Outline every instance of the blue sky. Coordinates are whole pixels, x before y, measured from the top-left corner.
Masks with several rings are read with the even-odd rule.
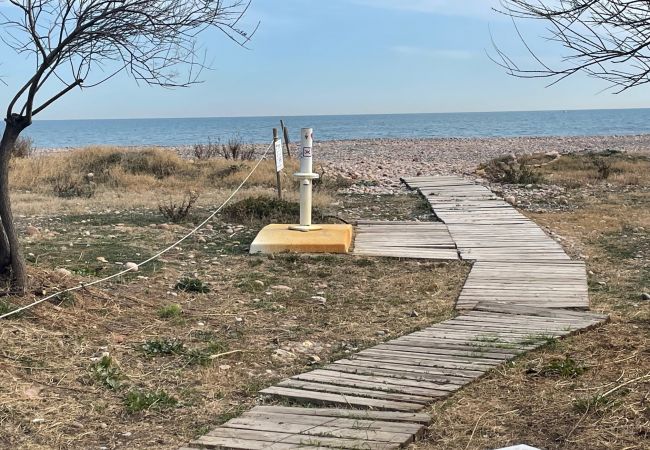
[[[490,29],[497,43],[513,58],[524,63],[531,59],[517,39],[512,22],[489,9],[498,2],[489,0],[254,0],[246,20],[251,27],[258,20],[262,23],[248,49],[242,49],[215,32],[204,33],[200,39],[212,61],[213,70],[203,72],[204,83],[187,89],[169,90],[138,85],[126,76],[116,78],[99,87],[69,94],[40,115],[41,119],[242,116],[484,111],[650,107],[650,89],[641,88],[617,95],[602,91],[606,86],[603,82],[578,76],[547,89],[545,80],[524,80],[508,76],[485,55],[491,50]],[[10,87],[0,85],[0,106],[6,105],[12,93],[28,75],[31,64],[0,45],[0,72]],[[539,38],[544,32],[542,24],[521,23],[519,27],[545,61],[559,62],[561,55],[558,48]]]

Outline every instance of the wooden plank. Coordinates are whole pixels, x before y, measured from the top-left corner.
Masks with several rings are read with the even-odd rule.
[[[313,382],[301,380],[294,377],[280,382],[275,386],[319,392],[349,395],[357,397],[363,397],[389,400],[399,402],[420,403],[424,405],[430,402],[433,398],[442,396],[439,394],[433,394],[425,396],[421,395],[414,395],[387,391],[386,389],[367,388],[355,387],[347,387],[340,384],[330,384],[326,382]]]
[[[421,404],[385,400],[350,396],[328,393],[303,390],[273,386],[260,391],[261,394],[271,395],[295,399],[310,402],[366,407],[383,410],[406,411],[417,411],[423,408]]]
[[[431,420],[431,415],[424,413],[412,413],[385,411],[380,411],[352,409],[326,408],[282,407],[284,406],[256,406],[252,411],[289,414],[298,415],[306,415],[357,419],[374,420],[393,422],[407,422],[423,424],[428,424]]]

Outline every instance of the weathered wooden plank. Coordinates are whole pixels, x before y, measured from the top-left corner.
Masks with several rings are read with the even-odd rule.
[[[353,396],[296,389],[273,386],[260,391],[261,394],[271,395],[289,398],[310,402],[367,407],[383,410],[406,411],[417,411],[423,408],[421,404],[360,397]]]
[[[362,409],[316,408],[294,407],[272,406],[257,406],[250,411],[286,414],[319,416],[348,418],[355,419],[375,420],[391,422],[407,422],[423,424],[428,424],[431,420],[431,415],[424,413],[412,413],[385,411],[377,411]]]

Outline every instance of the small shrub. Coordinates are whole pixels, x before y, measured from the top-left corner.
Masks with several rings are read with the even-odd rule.
[[[159,355],[181,354],[185,352],[185,344],[180,340],[172,338],[166,338],[164,339],[157,339],[149,340],[142,344],[142,349],[146,354],[154,356]]]
[[[228,142],[221,147],[222,151],[222,154],[225,159],[240,160],[253,160],[255,155],[255,149],[252,145],[246,150],[245,147],[240,137],[234,137],[230,139],[229,138]]]
[[[578,363],[567,355],[564,360],[553,360],[539,371],[540,375],[545,376],[559,376],[565,378],[574,378],[580,375],[586,371],[586,367],[582,364]]]
[[[28,137],[19,137],[15,143],[11,150],[11,156],[15,158],[29,158],[34,153],[33,140]]]
[[[67,291],[59,294],[55,297],[53,298],[59,301],[59,305],[69,306],[73,306],[75,305],[76,297],[74,293],[69,291]]]
[[[119,388],[124,377],[117,363],[109,356],[105,356],[100,360],[92,365],[90,370],[95,380],[110,388],[115,390]]]
[[[610,162],[603,158],[595,157],[593,161],[597,172],[596,179],[601,180],[605,180],[609,178],[611,171],[612,166]]]
[[[198,199],[200,194],[194,191],[190,191],[185,194],[179,205],[176,201],[170,199],[167,203],[162,203],[158,205],[159,212],[169,220],[175,223],[181,222],[182,220],[186,219],[190,211]]]
[[[159,309],[158,314],[159,318],[167,319],[179,317],[182,315],[182,308],[177,304],[172,304],[163,307]]]
[[[141,151],[128,151],[121,153],[121,165],[123,169],[134,174],[139,174],[152,175],[160,179],[169,177],[179,172],[182,166],[182,162],[178,154],[169,150],[149,149]]]
[[[210,180],[214,182],[220,181],[222,179],[235,174],[239,172],[247,166],[241,164],[233,164],[228,166],[224,168],[220,168],[210,175]]]
[[[135,390],[128,393],[125,399],[125,406],[128,413],[133,414],[144,410],[155,409],[160,410],[170,408],[176,406],[178,400],[168,394],[163,390],[150,392],[139,390]]]
[[[209,138],[207,144],[194,144],[193,149],[194,157],[198,160],[203,160],[212,159],[217,157],[221,155],[221,147],[219,143],[213,143]]]
[[[592,396],[579,398],[574,401],[573,405],[575,410],[580,413],[586,413],[589,411],[593,411],[606,408],[616,402],[616,399],[606,396],[599,394],[597,394]]]
[[[513,184],[533,184],[543,182],[543,175],[535,170],[525,159],[519,159],[511,154],[500,158],[496,158],[481,166],[480,169],[484,171],[487,178],[494,182]]]
[[[16,309],[17,307],[3,299],[1,300],[0,301],[0,315],[3,315],[8,313]],[[13,315],[8,317],[9,318],[16,318],[20,317],[23,313],[17,313]]]
[[[225,220],[230,222],[251,224],[249,223],[295,223],[299,220],[300,209],[299,204],[271,197],[263,196],[251,197],[229,205],[223,209],[222,213]],[[315,222],[322,221],[326,218],[315,208],[312,215]]]
[[[185,292],[206,293],[210,291],[209,286],[202,281],[196,278],[185,277],[178,281],[175,287],[178,290]]]
[[[90,198],[94,196],[96,188],[96,184],[92,181],[84,177],[79,176],[75,177],[67,173],[62,173],[51,180],[53,192],[57,196],[63,198],[72,198],[77,197],[86,198]]]

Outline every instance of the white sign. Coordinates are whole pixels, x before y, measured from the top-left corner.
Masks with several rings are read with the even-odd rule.
[[[305,158],[311,158],[312,156],[312,147],[303,147],[303,152],[302,157]]]
[[[275,143],[275,153],[276,171],[278,172],[282,171],[284,167],[283,158],[283,151],[282,144],[281,140],[278,139]]]

